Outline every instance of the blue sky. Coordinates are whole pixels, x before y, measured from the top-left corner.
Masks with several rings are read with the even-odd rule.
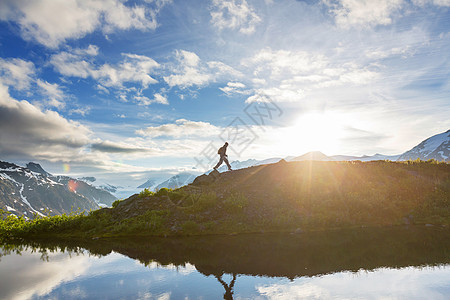
[[[36,161],[55,174],[93,175],[117,181],[124,177],[141,181],[152,172],[173,173],[212,166],[215,162],[214,149],[222,145],[224,140],[230,140],[230,159],[282,157],[318,150],[328,155],[401,154],[425,138],[450,129],[450,10],[450,0],[333,0],[280,1],[220,0],[205,1],[149,0],[145,1],[3,0],[0,5],[0,159],[20,163]]]

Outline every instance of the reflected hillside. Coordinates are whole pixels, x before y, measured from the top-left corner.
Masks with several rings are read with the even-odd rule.
[[[25,245],[19,243],[3,245],[3,256],[9,251],[20,251],[27,247],[31,247],[43,253],[58,250],[78,252],[84,248],[94,255],[104,256],[114,251],[134,259],[146,265],[156,262],[162,265],[170,265],[183,266],[188,263],[195,265],[197,270],[207,276],[212,275],[219,279],[224,273],[282,277],[293,278],[303,276],[311,276],[346,271],[371,270],[382,267],[397,268],[412,266],[439,265],[450,263],[450,229],[441,227],[421,227],[368,228],[340,230],[320,232],[310,232],[298,234],[258,234],[230,236],[214,236],[171,238],[131,239],[67,241],[58,243],[46,241],[33,242]]]

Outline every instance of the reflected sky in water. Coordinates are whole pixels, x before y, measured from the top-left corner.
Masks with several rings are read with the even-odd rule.
[[[44,255],[40,253],[33,253],[28,249],[19,254],[10,253],[1,257],[0,266],[0,299],[69,299],[73,298],[100,299],[199,299],[220,299],[224,297],[230,297],[231,293],[226,294],[225,287],[232,285],[232,296],[236,299],[348,299],[448,299],[450,295],[450,265],[394,268],[381,267],[371,271],[362,270],[355,272],[345,271],[311,277],[303,276],[294,278],[259,276],[236,274],[234,283],[232,274],[212,275],[207,276],[199,272],[194,265],[189,263],[179,266],[170,265],[163,266],[156,262],[149,262],[147,266],[138,261],[118,253],[113,252],[105,256],[93,256],[87,251],[78,254],[57,252]]]

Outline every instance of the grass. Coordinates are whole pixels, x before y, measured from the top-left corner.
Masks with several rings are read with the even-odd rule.
[[[154,193],[146,189],[128,199],[115,201],[112,209],[105,208],[85,214],[73,214],[47,217],[36,217],[30,220],[13,216],[1,210],[0,229],[0,239],[46,236],[84,237],[145,235],[152,236],[213,234],[252,232],[267,232],[323,229],[362,226],[379,226],[409,224],[421,224],[450,225],[450,165],[433,161],[416,161],[398,162],[379,161],[375,162],[305,162],[267,165],[234,172],[203,188],[186,187],[177,190],[161,189]]]

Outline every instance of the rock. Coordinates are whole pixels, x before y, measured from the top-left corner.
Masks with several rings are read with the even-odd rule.
[[[429,227],[433,227],[435,225],[431,224],[427,224],[424,226]]]
[[[297,228],[294,232],[295,234],[299,234],[303,232],[304,231],[300,228]]]
[[[220,172],[216,171],[218,170],[213,170],[208,176],[212,177],[212,178],[216,179],[220,176]]]
[[[206,173],[195,178],[192,184],[193,185],[202,185],[211,183],[211,180]]]
[[[213,170],[213,171],[208,174],[210,175],[204,174],[199,176],[195,178],[192,184],[193,185],[206,185],[212,183],[217,180],[220,176],[220,172],[216,171],[218,170]]]
[[[283,165],[287,164],[287,161],[284,159],[279,160],[276,164]]]

